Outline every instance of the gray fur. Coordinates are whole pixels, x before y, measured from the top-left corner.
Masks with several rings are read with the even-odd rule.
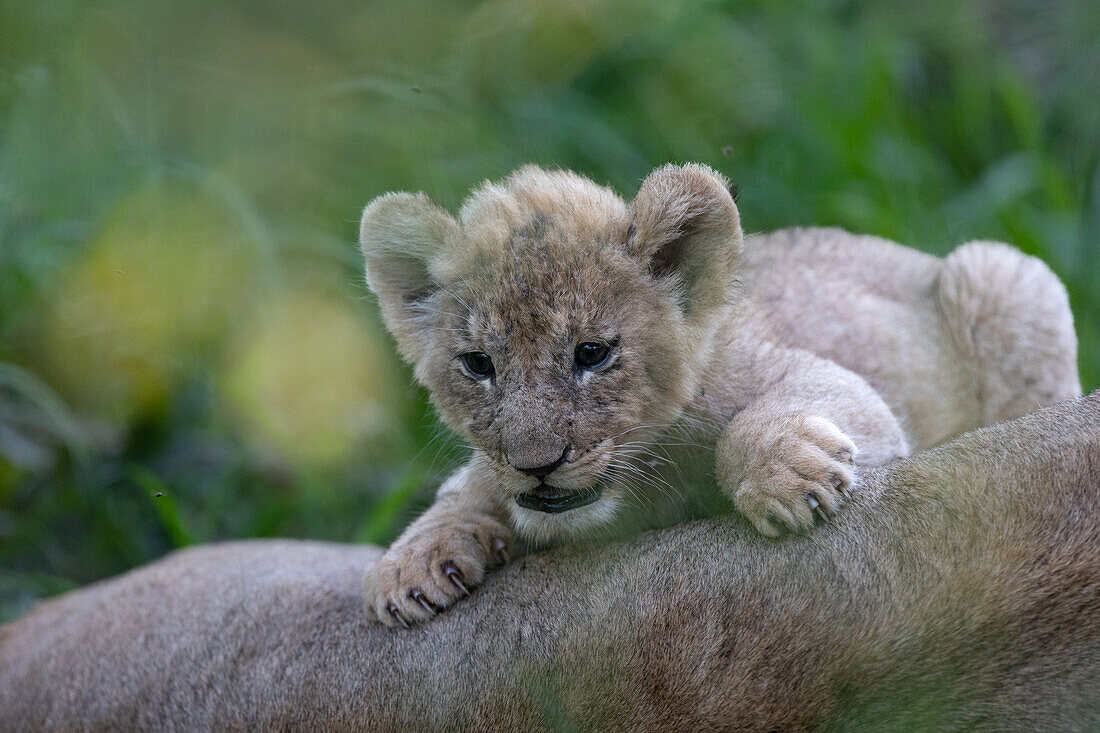
[[[1084,730],[1100,725],[1100,394],[1095,394],[963,436],[946,445],[865,474],[862,489],[843,516],[807,536],[768,541],[735,517],[690,523],[611,546],[573,546],[517,561],[492,576],[468,601],[417,629],[396,631],[367,622],[361,594],[361,570],[380,556],[379,549],[283,540],[232,543],[186,550],[147,567],[42,604],[23,619],[0,628],[0,730],[605,730]]]

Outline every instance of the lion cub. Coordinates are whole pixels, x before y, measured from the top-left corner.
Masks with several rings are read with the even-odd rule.
[[[1043,263],[1000,243],[969,243],[942,260],[888,242],[832,229],[796,229],[743,239],[737,209],[723,177],[703,165],[661,167],[646,178],[632,203],[574,173],[528,166],[471,194],[456,219],[421,194],[391,193],[374,200],[362,214],[361,239],[369,285],[378,297],[384,320],[445,422],[476,448],[468,463],[444,483],[433,506],[413,523],[366,574],[369,616],[388,625],[423,622],[480,584],[488,567],[506,558],[514,532],[535,540],[573,536],[610,519],[648,468],[644,463],[670,427],[690,422],[714,448],[716,481],[742,514],[764,535],[806,530],[839,510],[856,483],[856,468],[876,466],[971,429],[1080,394],[1074,329],[1064,288]]]

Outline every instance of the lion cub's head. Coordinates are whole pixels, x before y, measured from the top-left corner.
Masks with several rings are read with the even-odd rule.
[[[525,166],[499,184],[486,184],[471,194],[456,219],[421,194],[391,193],[374,200],[364,211],[360,232],[369,285],[378,296],[384,320],[447,424],[481,452],[474,459],[483,463],[521,533],[542,538],[570,534],[610,516],[636,477],[647,440],[676,420],[699,385],[716,329],[732,302],[732,275],[742,243],[738,212],[722,177],[703,165],[661,167],[646,178],[632,203],[572,172]]]

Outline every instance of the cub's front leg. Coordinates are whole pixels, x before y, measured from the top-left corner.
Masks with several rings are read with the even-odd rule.
[[[907,443],[895,416],[877,393],[861,377],[835,364],[803,352],[788,352],[781,361],[781,378],[765,383],[768,387],[733,418],[719,437],[716,453],[716,470],[719,483],[741,513],[763,534],[776,537],[782,528],[796,533],[813,527],[815,516],[826,519],[836,514],[857,484],[856,467],[877,466],[908,453]]]
[[[470,590],[482,582],[487,570],[508,560],[513,534],[492,500],[485,495],[475,460],[462,468],[442,485],[434,504],[405,530],[402,534],[366,573],[365,590],[369,618],[387,625],[408,627],[425,621],[470,594]]]

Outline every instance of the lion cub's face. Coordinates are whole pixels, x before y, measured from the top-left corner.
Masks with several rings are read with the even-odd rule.
[[[737,214],[722,179],[703,167],[664,168],[649,176],[632,207],[592,182],[566,172],[524,168],[500,185],[487,185],[470,196],[457,221],[421,196],[391,194],[374,201],[363,214],[362,239],[371,287],[378,293],[385,320],[446,422],[481,452],[478,458],[523,534],[543,538],[572,533],[612,516],[618,502],[639,482],[654,434],[677,419],[697,385],[716,325],[728,303],[730,277],[741,242]]]
[[[654,427],[672,422],[680,411],[700,354],[685,340],[683,317],[637,260],[620,250],[630,222],[623,222],[614,240],[578,242],[551,218],[541,218],[535,225],[512,232],[498,257],[478,263],[474,271],[449,283],[439,295],[432,345],[418,367],[445,421],[483,452],[519,526],[534,535],[576,529],[607,516],[640,469],[635,459]]]

